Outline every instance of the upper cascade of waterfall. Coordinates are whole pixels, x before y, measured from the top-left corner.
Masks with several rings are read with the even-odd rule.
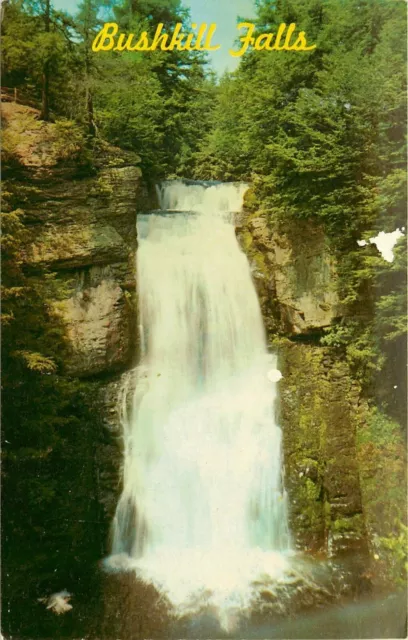
[[[211,183],[207,182],[188,184],[181,180],[169,181],[162,182],[157,188],[159,203],[162,210],[193,212],[219,215],[238,212],[242,209],[244,195],[248,188],[247,184],[241,182],[235,183]]]

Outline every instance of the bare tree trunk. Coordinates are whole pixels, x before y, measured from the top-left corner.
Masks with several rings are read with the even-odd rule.
[[[42,101],[40,118],[48,122],[50,118],[49,107],[49,64],[47,61],[44,65],[42,80]]]
[[[3,0],[0,7],[0,21],[2,24],[4,15],[7,5],[8,7],[9,1],[10,0]]]
[[[42,81],[42,102],[40,118],[46,121],[50,119],[49,91],[50,77],[50,63],[47,59],[44,64],[43,70]],[[45,32],[48,33],[50,32],[50,12],[51,8],[50,4],[50,0],[46,0],[44,19],[45,21]]]
[[[96,134],[96,128],[95,124],[94,117],[93,101],[91,92],[89,86],[88,74],[87,73],[86,86],[86,107],[87,111],[88,129],[89,133],[93,138]]]
[[[85,98],[86,102],[86,108],[88,131],[89,135],[93,137],[96,135],[96,128],[94,118],[93,100],[90,86],[91,70],[91,64],[89,54],[91,42],[92,9],[92,0],[87,0],[86,9],[86,15],[84,27],[85,31],[85,78],[86,94]]]

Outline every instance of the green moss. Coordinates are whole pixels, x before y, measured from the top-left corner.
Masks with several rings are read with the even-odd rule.
[[[251,247],[253,243],[253,239],[252,235],[248,229],[245,229],[242,234],[241,238],[242,246],[245,252],[247,252],[250,247]]]
[[[348,398],[356,390],[346,364],[335,359],[333,350],[316,346],[280,340],[275,342],[279,350],[280,368],[284,374],[280,386],[281,420],[283,431],[285,460],[291,508],[291,526],[300,543],[310,549],[324,549],[329,535],[333,532],[333,553],[344,545],[340,533],[347,532],[356,542],[364,544],[366,534],[359,501],[360,490],[355,458],[355,415]],[[340,494],[347,510],[356,515],[349,517],[338,511],[337,498]]]
[[[255,193],[253,188],[249,188],[246,192],[244,198],[244,203],[245,209],[252,212],[255,211],[259,208],[259,201]]]
[[[364,519],[362,514],[356,514],[350,517],[337,518],[331,522],[331,529],[338,533],[343,532],[348,532],[350,531],[363,533],[364,529]]]
[[[387,537],[378,537],[377,544],[380,555],[386,568],[387,574],[392,583],[399,587],[406,587],[407,576],[408,572],[407,550],[408,544],[408,528],[402,522],[398,522],[395,533]]]
[[[325,525],[325,529],[328,530],[330,526],[331,520],[331,506],[329,501],[325,500],[324,502],[323,509]]]
[[[314,483],[313,481],[308,478],[307,478],[305,483],[307,499],[310,501],[314,501],[318,500],[320,492],[320,490],[319,486]]]
[[[298,485],[297,500],[300,502],[301,506],[304,524],[313,529],[318,529],[322,521],[322,515],[321,502],[319,502],[320,486],[314,482],[309,478],[305,478],[303,483]]]
[[[256,252],[253,257],[253,259],[257,267],[263,274],[267,275],[268,271],[268,270],[265,263],[265,258],[263,254],[259,252]]]
[[[53,136],[52,149],[56,159],[59,162],[69,161],[72,160],[79,164],[91,165],[92,152],[87,145],[87,141],[83,131],[79,125],[73,121],[62,119],[56,122],[52,131]]]
[[[94,187],[91,192],[91,195],[106,196],[111,196],[114,192],[112,184],[103,176],[99,176]]]
[[[363,419],[358,426],[357,437],[357,451],[364,512],[371,539],[372,551],[379,559],[379,566],[384,578],[394,584],[399,584],[406,579],[406,571],[407,553],[405,524],[407,517],[406,475],[406,454],[405,439],[400,426],[376,408],[367,408]]]

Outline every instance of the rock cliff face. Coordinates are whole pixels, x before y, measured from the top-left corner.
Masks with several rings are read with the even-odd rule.
[[[98,169],[94,176],[76,180],[69,176],[67,181],[62,177],[48,182],[46,190],[40,191],[39,200],[28,214],[37,222],[38,234],[31,249],[30,262],[46,264],[66,284],[67,298],[56,304],[66,329],[68,353],[64,363],[64,375],[89,379],[96,384],[95,396],[89,399],[99,417],[101,429],[99,442],[95,443],[95,451],[98,481],[97,498],[101,507],[106,530],[111,522],[120,489],[121,450],[118,399],[124,373],[129,370],[137,356],[138,345],[135,255],[137,246],[136,227],[136,213],[145,208],[148,198],[135,157],[128,160],[134,163],[123,166],[123,156],[111,157],[108,164]],[[38,221],[38,207],[42,213]],[[109,550],[107,538],[105,551]]]
[[[28,107],[7,103],[2,105],[7,150],[11,150],[12,182],[30,190],[24,206],[25,219],[33,240],[26,253],[27,269],[35,275],[39,267],[45,267],[56,276],[66,296],[54,304],[65,329],[66,345],[62,374],[89,382],[94,390],[88,401],[100,426],[97,440],[94,444],[95,459],[89,463],[96,466],[96,498],[100,506],[104,532],[110,525],[120,488],[121,448],[117,401],[124,373],[131,368],[137,356],[138,344],[135,258],[137,246],[136,212],[157,207],[155,196],[151,196],[142,179],[138,156],[100,142],[91,152],[92,162],[78,156],[80,141],[72,143],[73,133],[60,130],[59,125],[39,121],[37,111]],[[107,552],[108,542],[106,535],[105,548],[101,553]]]
[[[336,264],[323,231],[309,223],[301,223],[284,228],[269,228],[264,212],[249,213],[243,212],[237,221],[237,232],[243,248],[251,261],[254,279],[256,283],[268,332],[279,331],[289,336],[308,335],[329,326],[335,318],[341,316],[341,308],[336,291]]]
[[[283,378],[280,384],[280,421],[283,431],[286,484],[289,496],[291,527],[297,548],[317,552],[324,552],[333,557],[354,550],[365,551],[367,543],[356,457],[356,431],[359,418],[360,388],[353,379],[346,363],[338,360],[330,348],[320,346],[318,338],[331,323],[343,314],[336,291],[336,262],[322,230],[306,223],[279,228],[268,223],[265,213],[244,211],[237,221],[237,234],[243,249],[248,256],[260,301],[270,346],[278,353]]]
[[[365,548],[366,544],[356,453],[356,430],[361,411],[359,411],[359,385],[353,381],[346,364],[335,359],[329,349],[317,346],[286,341],[279,348],[283,377],[282,381],[280,419],[283,430],[287,490],[290,496],[292,528],[299,548],[314,551],[323,550],[332,556]]]
[[[67,325],[71,354],[66,363],[67,374],[78,376],[89,376],[126,368],[135,352],[134,310],[135,288],[136,213],[144,195],[140,178],[141,174],[138,166],[116,166],[101,169],[94,177],[66,181],[63,176],[55,181],[51,178],[44,189],[39,186],[35,208],[26,210],[31,223],[36,225],[35,239],[28,257],[31,265],[45,265],[65,281],[70,294],[60,306],[60,310]]]

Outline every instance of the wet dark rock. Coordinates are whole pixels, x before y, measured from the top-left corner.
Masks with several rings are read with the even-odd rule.
[[[175,620],[169,603],[164,595],[158,592],[153,585],[145,583],[137,578],[133,571],[121,573],[104,573],[102,577],[103,585],[103,597],[104,609],[102,615],[100,640],[143,640],[147,638],[166,638],[175,637],[171,632]]]
[[[344,364],[335,364],[337,376],[328,380],[324,375],[322,363],[329,349],[316,346],[287,342],[279,345],[279,357],[283,378],[280,384],[281,399],[280,422],[283,429],[283,442],[285,465],[285,481],[289,496],[291,526],[298,548],[314,551],[322,550],[331,555],[342,552],[346,541],[353,548],[366,548],[366,534],[362,510],[359,479],[356,458],[356,417],[347,400],[347,395],[352,383]]]

